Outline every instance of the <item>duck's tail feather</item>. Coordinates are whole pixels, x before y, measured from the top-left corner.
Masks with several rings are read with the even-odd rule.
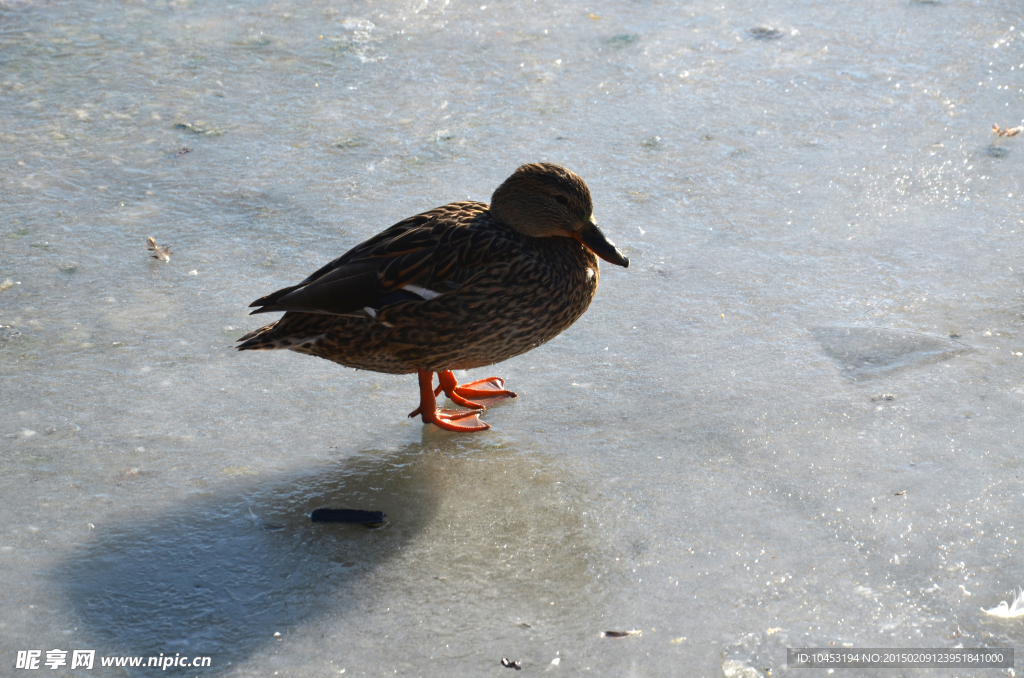
[[[276,321],[253,331],[238,339],[237,350],[271,350],[290,349],[302,352],[309,352],[324,335],[324,317],[312,314],[296,313],[287,313]]]
[[[288,348],[288,341],[282,342],[279,337],[274,337],[274,331],[280,321],[275,322],[259,328],[243,336],[237,340],[238,344],[236,347],[239,350],[272,350]]]

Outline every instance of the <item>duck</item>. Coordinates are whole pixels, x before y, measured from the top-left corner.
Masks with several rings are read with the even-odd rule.
[[[583,179],[563,166],[542,162],[522,165],[493,192],[490,204],[473,201],[454,202],[404,219],[333,260],[296,285],[286,287],[252,302],[253,314],[285,312],[280,318],[237,339],[237,350],[287,350],[319,357],[352,368],[390,374],[418,374],[420,403],[409,415],[450,432],[476,432],[491,428],[478,417],[489,406],[516,396],[498,376],[460,384],[453,372],[490,366],[537,348],[569,328],[590,306],[600,281],[598,259],[627,268],[630,260],[605,236],[594,218],[591,194]],[[462,410],[438,408],[436,398],[442,392]]]

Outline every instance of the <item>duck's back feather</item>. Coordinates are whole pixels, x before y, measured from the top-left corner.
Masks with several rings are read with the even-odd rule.
[[[485,203],[462,202],[449,204],[399,222],[326,265],[297,285],[281,289],[252,303],[253,314],[278,311],[295,311],[341,315],[357,314],[367,308],[378,310],[389,303],[416,298],[434,298],[417,292],[400,293],[406,286],[441,294],[458,286],[453,279],[456,273],[480,266],[486,261],[488,233],[485,229],[473,228],[475,220],[488,210]]]

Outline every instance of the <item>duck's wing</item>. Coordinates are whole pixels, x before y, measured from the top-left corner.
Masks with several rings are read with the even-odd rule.
[[[297,285],[285,288],[255,301],[249,306],[257,308],[252,313],[291,311],[340,315],[374,315],[381,307],[401,301],[432,299],[458,287],[455,275],[485,263],[489,249],[483,241],[492,239],[484,229],[470,228],[472,221],[487,209],[486,203],[462,202],[448,205],[406,219],[364,242],[317,271]]]

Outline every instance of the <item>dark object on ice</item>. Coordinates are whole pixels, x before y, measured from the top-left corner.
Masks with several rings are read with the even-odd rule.
[[[519,662],[513,661],[507,658],[502,658],[501,662],[502,666],[503,666],[517,670],[521,670],[521,665]]]
[[[383,524],[385,515],[382,511],[369,511],[353,509],[319,508],[312,511],[310,517],[313,522],[357,524],[375,527]]]
[[[190,148],[185,147],[177,153],[174,157],[177,158],[192,151],[192,149]]]
[[[169,246],[162,246],[158,245],[153,237],[149,237],[146,246],[153,253],[151,257],[165,262],[169,262],[170,252]]]
[[[622,638],[627,637],[638,634],[638,631],[606,631],[601,634],[603,638]]]
[[[783,37],[783,33],[781,30],[769,27],[761,26],[748,29],[748,33],[755,39],[760,40],[775,40]]]
[[[349,367],[392,374],[418,373],[420,404],[410,415],[451,432],[475,432],[491,428],[477,417],[491,404],[516,395],[504,388],[504,380],[495,377],[459,384],[452,370],[473,369],[503,361],[546,343],[573,324],[588,308],[599,284],[598,257],[625,268],[629,261],[602,233],[593,218],[592,196],[583,180],[569,170],[547,163],[520,166],[493,194],[492,203],[456,202],[406,219],[361,244],[297,284],[253,301],[254,313],[285,312],[281,318],[238,339],[240,351],[287,349],[327,359]],[[454,403],[468,410],[439,409],[435,398],[443,390]],[[432,386],[435,371],[441,386]]]

